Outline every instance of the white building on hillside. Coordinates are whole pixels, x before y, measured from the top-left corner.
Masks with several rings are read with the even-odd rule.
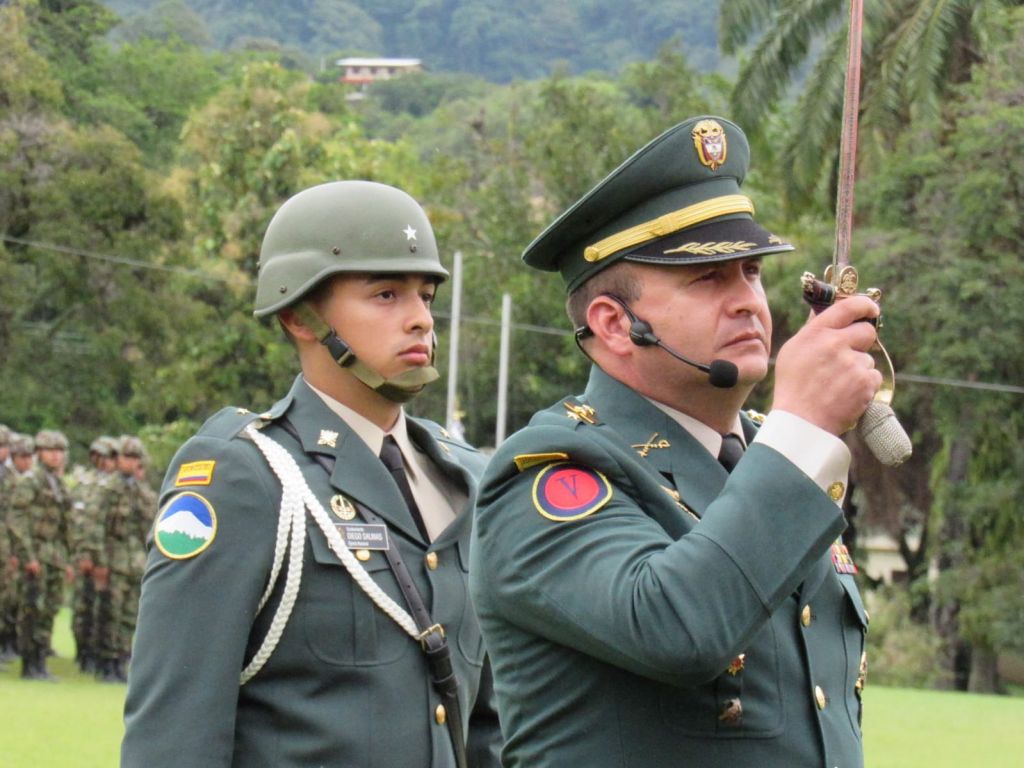
[[[336,60],[336,65],[342,68],[341,82],[358,86],[360,91],[375,81],[391,79],[409,73],[423,71],[421,59],[409,58],[363,58],[353,57]]]

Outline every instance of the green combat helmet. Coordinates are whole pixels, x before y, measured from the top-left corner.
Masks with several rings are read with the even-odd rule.
[[[42,430],[35,436],[35,446],[37,450],[55,449],[56,450],[68,450],[68,442],[63,433],[55,430]]]
[[[7,446],[9,445],[11,437],[11,430],[6,425],[0,424],[0,447]]]
[[[12,434],[10,440],[11,456],[23,456],[32,455],[35,451],[35,443],[31,435],[20,434]]]
[[[419,274],[433,276],[440,282],[449,276],[441,264],[432,228],[423,208],[408,194],[396,188],[369,181],[337,181],[308,188],[286,201],[272,218],[262,242],[254,315],[261,318],[290,307],[313,330],[339,365],[350,370],[364,384],[397,403],[407,401],[440,375],[432,366],[412,370],[388,380],[357,360],[350,347],[316,314],[306,299],[314,288],[331,276],[343,273],[396,274]]]
[[[117,453],[122,456],[140,458],[144,455],[144,447],[142,441],[137,437],[130,435],[122,435],[117,442]]]
[[[90,454],[96,454],[102,457],[107,458],[115,456],[117,452],[112,438],[108,436],[98,436],[90,445],[89,450]]]

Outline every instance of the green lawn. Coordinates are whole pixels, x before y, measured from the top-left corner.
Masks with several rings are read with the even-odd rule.
[[[865,695],[864,737],[867,768],[1018,768],[1024,764],[1024,698],[892,688],[872,687],[869,682]]]
[[[48,669],[60,679],[58,683],[20,680],[20,660],[0,667],[0,768],[110,768],[117,766],[119,745],[123,730],[121,715],[125,691],[124,685],[98,683],[93,677],[80,674],[73,661],[74,649],[67,611],[60,611],[54,633],[54,648],[58,655],[48,661]]]
[[[1016,768],[1024,764],[1024,697],[997,697],[870,686],[865,691],[865,747],[867,768]],[[19,662],[0,667],[0,768],[111,768],[117,765],[118,746],[123,730],[121,715],[125,687],[100,683],[77,672],[72,661],[73,649],[66,612],[61,613],[54,637],[58,658],[50,660],[50,668],[60,679],[60,683],[24,682],[18,678]]]

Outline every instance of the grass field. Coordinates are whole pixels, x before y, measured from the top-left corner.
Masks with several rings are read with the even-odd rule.
[[[1024,763],[1024,697],[1000,697],[878,687],[867,686],[864,735],[867,768],[1020,768]],[[72,661],[73,649],[66,612],[61,613],[55,633],[56,658],[48,666],[60,679],[60,683],[26,682],[19,680],[19,661],[0,668],[0,768],[111,768],[117,765],[118,746],[123,730],[121,715],[125,686],[99,683],[78,673]]]

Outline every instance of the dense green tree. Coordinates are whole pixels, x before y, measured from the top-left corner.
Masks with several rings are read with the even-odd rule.
[[[79,100],[79,119],[96,124],[109,124],[119,129],[143,150],[149,165],[168,165],[177,149],[181,130],[191,110],[209,99],[229,65],[224,56],[206,53],[177,39],[165,41],[143,39],[114,49],[106,46],[98,48],[89,67],[76,78],[82,90]]]
[[[86,443],[99,432],[133,428],[142,418],[131,406],[139,395],[137,374],[166,365],[167,310],[172,304],[160,275],[174,264],[181,229],[180,210],[143,167],[139,150],[114,129],[75,126],[60,116],[60,86],[27,43],[23,8],[13,6],[0,9],[6,52],[0,89],[7,105],[0,120],[0,140],[4,149],[0,166],[4,194],[0,196],[0,227],[5,243],[0,255],[0,278],[4,310],[0,314],[0,364],[5,391],[0,419],[28,432],[45,425],[64,427],[78,443]]]
[[[1024,58],[1024,15],[1019,10],[1001,20],[1010,33],[1006,42],[988,51],[985,63],[975,68],[970,83],[956,88],[941,127],[925,120],[894,148],[890,165],[872,181],[871,208],[876,222],[888,231],[871,233],[866,262],[883,284],[893,288],[889,309],[892,347],[907,370],[935,378],[1017,385],[1024,380],[1024,353],[1019,342],[1024,328],[1024,229],[1017,214],[1024,202],[1024,90],[1019,77]],[[928,553],[939,569],[940,578],[931,593],[930,614],[935,631],[945,640],[951,677],[958,686],[990,691],[996,686],[994,658],[998,651],[1019,650],[1024,621],[1018,600],[1007,598],[1024,580],[1024,530],[1017,509],[1024,492],[1024,421],[1021,417],[1020,395],[959,387],[939,387],[909,399],[913,408],[904,418],[927,453],[921,457],[931,480],[926,490],[898,486],[892,497],[898,511],[909,512],[927,533]]]
[[[212,39],[204,20],[183,0],[161,0],[144,12],[134,14],[121,22],[114,32],[115,39],[136,43],[146,40],[156,40],[168,42],[176,40],[199,47],[206,47],[212,45]]]
[[[786,100],[795,84],[799,90],[784,143],[783,162],[791,171],[786,189],[793,204],[802,204],[815,196],[829,204],[834,196],[834,161],[838,145],[846,59],[848,4],[837,0],[808,3],[786,0],[723,0],[719,25],[721,46],[728,53],[737,53],[753,41],[753,46],[741,69],[732,98],[733,114],[751,131]],[[898,132],[914,118],[935,118],[948,86],[964,82],[981,56],[980,44],[1000,28],[990,22],[994,10],[1014,0],[961,0],[951,3],[928,0],[902,0],[895,2],[865,2],[861,122],[862,165],[885,163]]]

